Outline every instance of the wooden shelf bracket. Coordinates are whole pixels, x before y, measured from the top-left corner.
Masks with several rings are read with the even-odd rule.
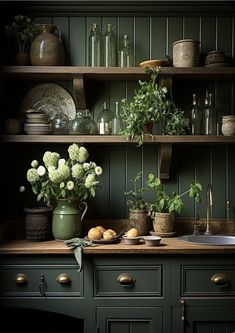
[[[161,143],[159,149],[159,178],[162,179],[169,179],[169,175],[171,162],[172,152],[172,144],[168,143]]]
[[[86,109],[86,102],[84,84],[84,78],[82,74],[77,74],[79,75],[74,76],[73,81],[73,87],[75,95],[76,103],[77,110],[83,109],[82,110]]]

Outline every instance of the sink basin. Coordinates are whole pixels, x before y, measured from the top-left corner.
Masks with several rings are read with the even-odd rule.
[[[179,236],[178,239],[183,241],[192,243],[196,244],[213,245],[234,245],[235,247],[235,236],[217,235],[212,235],[208,236],[204,235],[200,235],[196,236],[192,235],[182,235],[184,236]]]

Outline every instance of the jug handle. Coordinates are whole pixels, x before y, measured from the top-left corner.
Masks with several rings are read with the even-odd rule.
[[[57,25],[56,24],[56,28],[58,32],[58,37],[61,42],[62,40],[62,36],[60,27]]]
[[[88,208],[88,206],[86,202],[80,202],[79,204],[79,208],[83,209],[82,208],[82,204],[83,205],[85,206],[83,212],[81,216],[81,221],[82,221],[85,214]]]

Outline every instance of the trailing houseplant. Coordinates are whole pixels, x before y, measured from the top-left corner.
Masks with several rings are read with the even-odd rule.
[[[161,182],[160,178],[156,177],[152,174],[148,174],[147,187],[155,191],[155,197],[154,202],[149,205],[150,210],[154,219],[153,225],[155,231],[160,232],[170,232],[173,230],[173,226],[174,218],[175,214],[180,214],[185,210],[185,205],[183,202],[183,198],[186,194],[191,198],[197,202],[201,202],[200,194],[202,190],[202,187],[200,183],[196,181],[191,183],[186,191],[180,194],[175,192],[169,194],[165,191]],[[166,217],[168,220],[169,225],[166,225],[166,221],[162,219]]]
[[[132,101],[128,101],[127,99],[122,99],[121,106],[120,116],[122,123],[122,128],[121,134],[125,136],[128,139],[133,139],[137,136],[139,145],[143,143],[146,132],[146,125],[163,122],[165,123],[165,129],[162,129],[162,134],[177,135],[184,134],[188,126],[188,123],[183,111],[177,108],[173,101],[168,96],[168,91],[166,87],[163,87],[159,84],[158,79],[159,70],[155,70],[154,68],[146,68],[145,71],[151,74],[149,81],[138,81],[139,85],[139,89],[135,91],[135,94]]]

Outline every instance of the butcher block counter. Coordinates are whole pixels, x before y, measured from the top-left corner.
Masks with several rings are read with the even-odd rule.
[[[176,236],[171,238],[162,238],[160,246],[148,246],[143,243],[136,245],[127,245],[122,242],[113,244],[98,244],[95,246],[88,246],[83,249],[84,254],[134,254],[186,254],[205,254],[228,253],[235,253],[235,246],[215,246],[189,243],[178,239]],[[62,254],[64,255],[70,254],[74,251],[66,246],[63,241],[55,241],[55,240],[43,242],[32,242],[25,240],[15,240],[0,245],[0,255],[32,254]]]

